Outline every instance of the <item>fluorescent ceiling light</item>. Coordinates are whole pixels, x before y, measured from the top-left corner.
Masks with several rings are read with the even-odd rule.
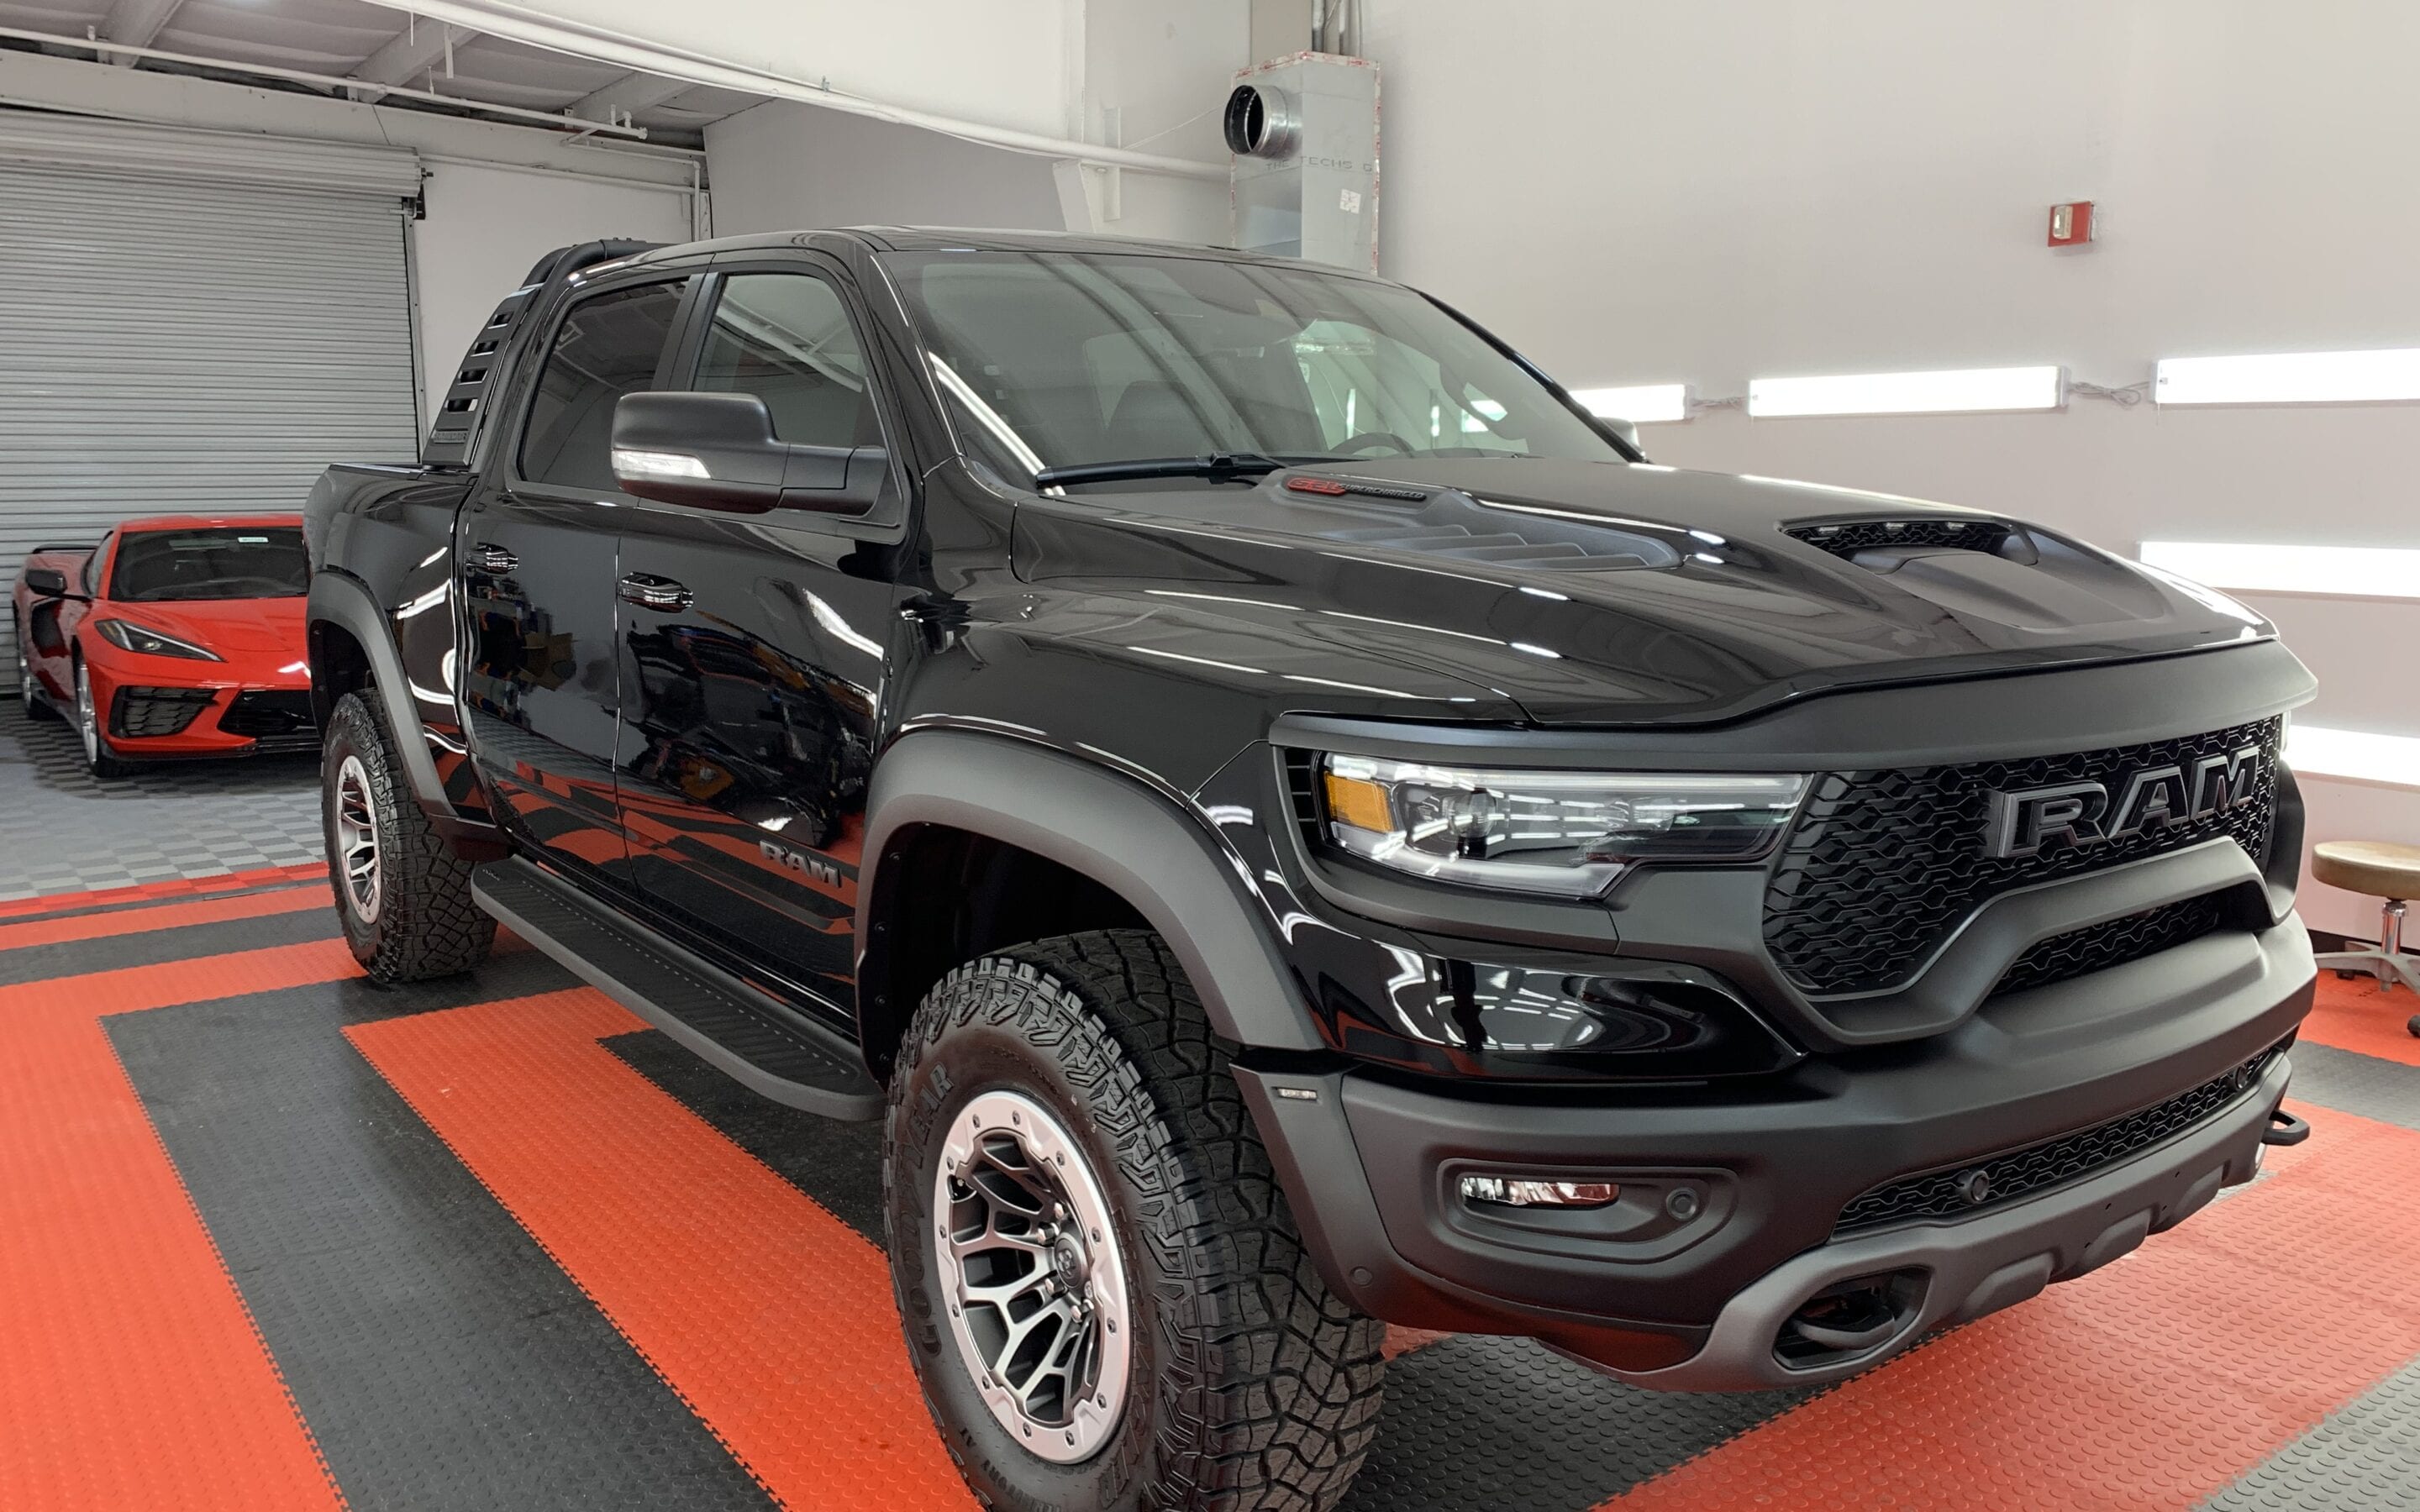
[[[2335,729],[2289,723],[2285,758],[2298,774],[2337,778],[2420,789],[2420,737]]]
[[[2394,598],[2420,598],[2420,549],[2406,548],[2162,541],[2144,541],[2139,560],[2208,586],[2237,592],[2260,592]]]
[[[1750,416],[1761,417],[2051,409],[2063,404],[2063,371],[2057,366],[2021,367],[1751,379],[1747,406]]]
[[[2420,399],[2420,348],[2171,359],[2159,361],[2152,393],[2162,405],[2257,404],[2370,402]]]
[[[1687,384],[1668,383],[1572,390],[1572,397],[1593,414],[1606,418],[1626,420],[1638,424],[1678,422],[1687,418]]]

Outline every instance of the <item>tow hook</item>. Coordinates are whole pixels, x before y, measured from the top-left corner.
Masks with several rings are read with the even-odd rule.
[[[2312,1131],[2306,1119],[2279,1108],[2271,1110],[2269,1126],[2262,1132],[2263,1145],[2281,1147],[2299,1145],[2308,1138]]]

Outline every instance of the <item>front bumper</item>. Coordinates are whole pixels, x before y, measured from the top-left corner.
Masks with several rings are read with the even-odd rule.
[[[2225,932],[2144,960],[1993,1001],[1953,1030],[1927,1041],[1819,1058],[1749,1091],[1716,1084],[1658,1093],[1417,1082],[1357,1070],[1311,1074],[1238,1070],[1302,1229],[1334,1286],[1363,1310],[1403,1325],[1530,1335],[1639,1383],[1690,1389],[1740,1389],[1835,1380],[1907,1345],[1932,1326],[1986,1312],[2098,1264],[2192,1212],[2225,1184],[2248,1179],[2289,1069],[2281,1056],[2219,1110],[2138,1152],[2001,1207],[1835,1238],[1844,1205],[1885,1181],[2012,1152],[2127,1117],[2221,1077],[2288,1038],[2308,1010],[2314,979],[2307,938],[2293,916],[2265,932]],[[1545,1225],[1475,1215],[1457,1193],[1463,1172],[1551,1173],[1567,1180],[1615,1180],[1656,1198],[1688,1189],[1686,1220]],[[1900,1325],[1872,1346],[1793,1365],[1775,1354],[1776,1333],[1805,1301],[1838,1280],[1911,1272]]]
[[[154,656],[139,667],[103,666],[97,658],[88,668],[110,754],[123,760],[173,760],[318,750],[319,736],[310,710],[308,682],[247,683],[196,676],[180,668],[163,670]]]
[[[2253,1088],[2220,1115],[2160,1147],[2033,1200],[1952,1224],[1927,1224],[1839,1241],[1786,1261],[1729,1301],[1694,1355],[1673,1365],[1639,1370],[1607,1365],[1608,1372],[1638,1385],[1683,1392],[1816,1384],[1851,1375],[1942,1327],[1979,1318],[2103,1265],[2195,1212],[2226,1186],[2248,1181],[2257,1172],[2264,1136],[2290,1076],[2289,1062],[2279,1055]],[[1796,1367],[1776,1353],[1775,1341],[1793,1314],[1807,1301],[1840,1282],[1902,1273],[1917,1278],[1909,1304],[1885,1337],[1860,1350],[1829,1353],[1814,1365]]]

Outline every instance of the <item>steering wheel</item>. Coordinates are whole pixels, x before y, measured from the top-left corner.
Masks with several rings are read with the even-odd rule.
[[[1359,433],[1348,439],[1335,449],[1348,455],[1357,455],[1379,445],[1390,445],[1406,457],[1412,455],[1416,449],[1406,440],[1391,431],[1373,430]]]

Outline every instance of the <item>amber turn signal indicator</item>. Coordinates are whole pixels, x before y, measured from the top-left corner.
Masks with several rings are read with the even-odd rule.
[[[1340,776],[1330,771],[1325,778],[1326,799],[1330,815],[1336,821],[1357,828],[1383,834],[1394,828],[1386,790],[1381,784],[1364,779]]]

